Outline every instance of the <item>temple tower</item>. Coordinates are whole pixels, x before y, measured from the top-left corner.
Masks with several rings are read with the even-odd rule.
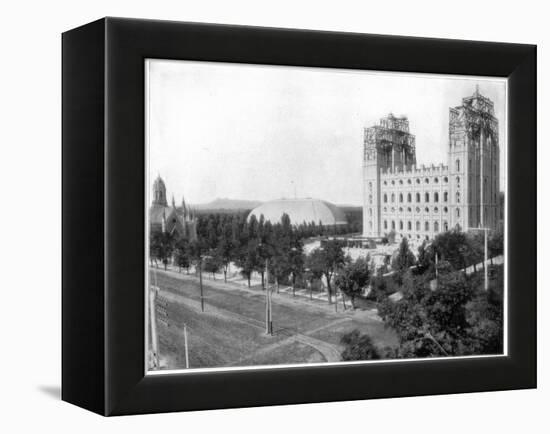
[[[465,230],[470,227],[485,227],[496,229],[498,221],[499,173],[499,150],[498,121],[494,115],[494,106],[492,101],[481,95],[477,86],[474,95],[462,99],[462,105],[450,109],[449,116],[449,141],[448,160],[450,181],[451,217],[451,226]]]
[[[364,129],[363,146],[363,237],[382,237],[384,232],[381,226],[381,203],[380,178],[382,172],[395,173],[411,170],[416,166],[415,137],[409,133],[409,123],[407,117],[396,117],[391,113],[386,117],[381,119],[379,125]]]

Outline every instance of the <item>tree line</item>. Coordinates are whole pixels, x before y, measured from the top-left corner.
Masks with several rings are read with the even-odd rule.
[[[234,263],[250,285],[252,273],[259,273],[265,289],[265,273],[268,268],[270,283],[290,285],[294,288],[312,285],[321,279],[326,282],[329,304],[337,289],[344,293],[354,309],[358,298],[375,303],[385,324],[395,330],[400,344],[394,348],[377,348],[368,336],[355,331],[347,334],[341,339],[345,349],[342,354],[343,360],[364,360],[368,358],[434,357],[438,356],[501,353],[503,343],[503,275],[502,266],[494,267],[489,291],[482,291],[481,273],[464,274],[464,268],[483,261],[483,235],[469,234],[455,230],[439,234],[434,240],[421,244],[416,255],[410,250],[407,239],[403,238],[397,250],[386,267],[375,269],[369,257],[353,260],[345,254],[344,243],[336,239],[322,239],[320,248],[314,249],[308,256],[304,252],[304,240],[320,233],[319,225],[311,224],[294,226],[286,214],[275,224],[253,215],[249,220],[244,213],[200,216],[197,227],[197,239],[192,242],[184,239],[174,240],[167,233],[153,232],[150,239],[151,259],[167,264],[170,257],[174,257],[175,265],[188,270],[191,264],[201,267],[201,271],[216,273],[222,271],[226,281],[229,265]],[[503,234],[497,231],[491,234],[488,244],[490,257],[503,254]],[[400,300],[391,300],[389,296],[397,291],[403,293]],[[391,276],[383,276],[391,267]],[[363,297],[368,287],[370,292]]]
[[[312,222],[293,225],[288,214],[283,214],[280,221],[273,224],[262,215],[259,219],[254,215],[248,218],[245,212],[231,214],[213,213],[206,215],[199,215],[197,219],[197,240],[175,239],[171,234],[155,230],[150,233],[150,259],[153,264],[163,263],[165,270],[172,257],[176,266],[189,272],[190,266],[200,267],[202,271],[214,274],[222,272],[226,282],[230,264],[235,264],[250,287],[252,274],[256,272],[261,276],[262,286],[265,286],[265,274],[268,269],[271,283],[292,285],[293,291],[297,285],[311,284],[325,276],[330,296],[332,296],[332,281],[336,270],[344,264],[343,243],[332,239],[321,249],[317,249],[306,258],[303,247],[304,239],[345,234],[354,228],[349,225],[338,225],[330,226]]]

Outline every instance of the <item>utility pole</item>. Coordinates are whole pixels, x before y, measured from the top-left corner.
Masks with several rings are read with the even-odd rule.
[[[189,369],[189,363],[188,346],[187,327],[185,323],[184,324],[184,338],[185,352],[186,368]]]
[[[153,366],[158,369],[160,362],[159,357],[158,340],[158,336],[156,326],[156,298],[158,287],[156,286],[151,286],[149,294],[149,310],[150,318],[149,318],[151,334],[151,343],[153,354]]]
[[[201,256],[199,256],[199,272],[200,292],[200,297],[201,307],[201,311],[204,312],[204,302],[203,291],[202,272],[202,263],[203,257]]]
[[[268,258],[266,258],[265,263],[265,272],[266,276],[265,280],[266,302],[266,334],[272,335],[273,333],[272,313],[271,292],[269,288],[269,269]]]

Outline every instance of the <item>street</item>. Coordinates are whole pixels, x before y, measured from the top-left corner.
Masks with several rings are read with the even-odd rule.
[[[340,343],[340,336],[356,328],[372,337],[375,344],[381,347],[397,345],[397,339],[393,332],[387,329],[373,310],[345,310],[341,304],[338,312],[334,312],[334,306],[322,301],[295,297],[288,293],[277,294],[274,290],[272,298],[273,314],[273,336],[265,334],[265,292],[259,287],[246,288],[218,280],[209,280],[203,275],[203,287],[205,311],[201,313],[200,290],[197,276],[151,268],[151,283],[160,288],[157,298],[157,328],[159,336],[160,369],[185,369],[184,323],[187,327],[188,339],[189,367],[194,368],[336,362],[340,360],[340,353],[343,348]]]

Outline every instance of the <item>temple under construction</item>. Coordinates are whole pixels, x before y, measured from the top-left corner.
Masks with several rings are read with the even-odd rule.
[[[499,150],[498,121],[495,117],[493,102],[480,94],[477,88],[473,95],[462,99],[462,104],[449,109],[449,140],[447,145],[448,157],[447,165],[416,166],[415,136],[410,133],[408,119],[390,114],[377,125],[364,129],[363,152],[363,182],[364,194],[363,217],[363,237],[380,238],[394,231],[397,236],[413,239],[431,239],[440,232],[457,227],[463,229],[474,227],[496,228],[499,222]]]

